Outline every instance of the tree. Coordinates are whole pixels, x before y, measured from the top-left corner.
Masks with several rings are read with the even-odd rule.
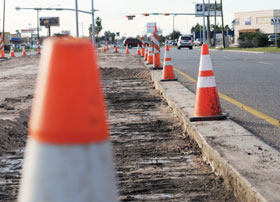
[[[102,26],[102,19],[99,17],[97,17],[95,21],[95,34],[98,35],[99,35],[99,34],[101,31],[103,27]],[[92,31],[92,24],[90,24],[90,26],[88,30],[89,30],[89,34],[91,35]]]
[[[112,43],[116,40],[115,39],[116,34],[109,31],[105,31],[104,34],[106,42],[107,41],[111,41]]]
[[[203,30],[203,26],[198,23],[193,27],[191,29],[191,33],[197,32],[201,32],[199,31]]]
[[[178,39],[182,34],[178,31],[173,31],[172,33],[166,36],[166,38],[170,38],[174,40],[174,39]]]

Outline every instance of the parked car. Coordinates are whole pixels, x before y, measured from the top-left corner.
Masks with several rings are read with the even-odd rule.
[[[124,46],[128,45],[128,48],[131,49],[133,47],[137,47],[139,43],[140,47],[142,45],[142,41],[138,40],[140,39],[134,38],[126,38],[123,43]]]
[[[193,43],[194,46],[201,46],[203,43],[203,39],[201,38],[197,38]]]
[[[268,35],[268,44],[271,45],[275,44],[275,40],[278,40],[280,37],[280,35],[278,34],[270,34],[272,35]]]
[[[177,43],[177,49],[186,48],[193,49],[193,47],[192,36],[180,36]]]

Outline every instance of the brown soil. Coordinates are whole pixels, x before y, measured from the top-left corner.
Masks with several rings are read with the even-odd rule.
[[[114,56],[106,53],[100,55],[100,63],[102,70],[103,82],[107,100],[109,120],[111,128],[111,139],[113,144],[119,190],[121,201],[235,201],[231,192],[225,190],[222,179],[214,174],[210,167],[204,163],[201,157],[199,148],[190,140],[184,137],[180,122],[152,85],[149,73],[137,57],[118,54]],[[23,157],[23,148],[26,137],[28,115],[30,107],[34,85],[28,85],[22,76],[23,81],[14,82],[14,94],[0,99],[0,145],[0,201],[9,202],[15,202],[17,193]],[[24,94],[15,89],[22,83],[29,88],[28,94]],[[13,64],[12,60],[7,63],[24,76],[24,70]],[[7,84],[0,75],[0,86]],[[36,67],[28,75],[36,76]],[[37,65],[38,59],[34,57],[32,65]],[[25,66],[27,61],[14,61]],[[0,70],[5,68],[0,63]]]

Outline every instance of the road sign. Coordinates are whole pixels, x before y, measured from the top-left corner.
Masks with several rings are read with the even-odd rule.
[[[146,27],[147,29],[147,33],[153,33],[156,25],[156,22],[149,22],[151,23],[147,23]]]
[[[59,26],[60,22],[59,24],[59,17],[40,17],[40,26],[45,26],[47,27],[52,26]]]
[[[280,17],[274,17],[276,18],[271,18],[271,25],[275,25],[280,24]]]

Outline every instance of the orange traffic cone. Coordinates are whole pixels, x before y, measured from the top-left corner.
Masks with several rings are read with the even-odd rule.
[[[5,56],[5,52],[3,48],[1,51],[1,58],[7,58]]]
[[[15,57],[14,48],[14,46],[12,44],[10,47],[10,57]]]
[[[139,44],[138,43],[137,50],[137,55],[141,56],[141,52]]]
[[[128,45],[126,45],[126,54],[130,54],[130,52],[128,48]]]
[[[22,56],[26,56],[27,55],[25,50],[25,46],[23,46],[22,49]]]
[[[166,44],[165,51],[164,61],[163,70],[163,76],[161,81],[177,81],[177,79],[175,77],[173,69],[172,60],[170,56],[169,50],[169,46],[167,45]]]
[[[151,43],[149,46],[148,52],[149,50],[148,55],[147,65],[148,64],[153,64],[153,53]]]
[[[160,62],[160,46],[159,37],[157,32],[157,28],[155,25],[155,29],[153,33],[153,41],[154,47],[153,62],[153,69],[162,69]]]
[[[115,53],[118,53],[118,49],[116,41],[115,44]]]
[[[194,116],[196,117],[190,117],[190,121],[197,121],[218,120],[223,120],[227,118],[227,114],[222,114],[222,111],[217,90],[213,70],[211,59],[209,53],[208,46],[207,44],[203,44],[201,54],[201,55],[198,80],[197,85],[196,97],[195,108],[195,112]]]
[[[64,39],[55,38],[51,39],[46,39],[44,43],[44,53],[41,59],[36,89],[29,125],[29,135],[26,148],[18,201],[21,202],[48,202],[52,201],[63,202],[90,201],[98,202],[103,201],[118,201],[117,195],[111,147],[109,141],[108,127],[106,120],[106,114],[104,96],[100,80],[100,74],[97,62],[97,53],[91,41],[86,39]]]
[[[144,61],[147,61],[148,57],[148,45],[146,44],[145,52],[144,57]]]
[[[41,41],[37,40],[37,53],[38,55],[41,54],[40,46],[40,42]]]
[[[143,34],[142,36],[142,43],[141,48],[142,46],[141,53],[141,57],[144,57],[145,55],[145,44]]]

